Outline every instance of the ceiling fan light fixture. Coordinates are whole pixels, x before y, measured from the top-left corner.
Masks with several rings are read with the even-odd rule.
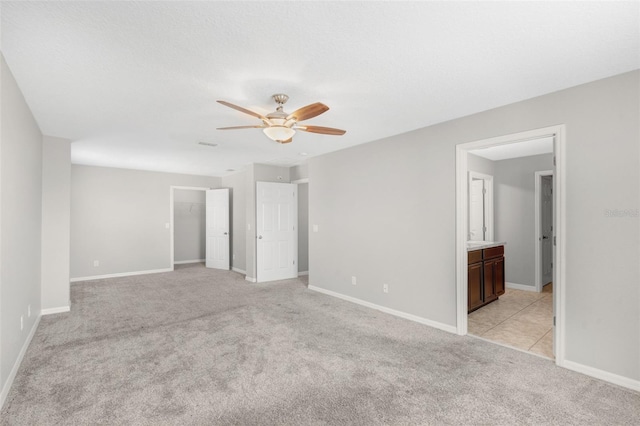
[[[265,135],[274,141],[284,141],[289,139],[293,137],[296,131],[286,126],[280,126],[276,125],[262,129]]]

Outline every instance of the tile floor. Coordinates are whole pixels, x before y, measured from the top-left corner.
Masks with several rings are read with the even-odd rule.
[[[543,292],[539,293],[512,289],[506,289],[506,293],[496,301],[473,312],[468,317],[468,333],[493,341],[527,351],[553,359],[552,344],[553,298],[551,283],[543,287]]]

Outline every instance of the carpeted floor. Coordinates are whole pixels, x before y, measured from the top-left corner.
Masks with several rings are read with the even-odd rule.
[[[96,424],[235,424],[242,425],[391,424],[577,424],[637,424],[640,417],[640,394],[557,367],[550,361],[470,337],[460,337],[308,290],[303,281],[295,280],[253,285],[234,272],[207,270],[199,264],[166,273],[72,284],[72,312],[43,317],[1,414],[1,425]]]

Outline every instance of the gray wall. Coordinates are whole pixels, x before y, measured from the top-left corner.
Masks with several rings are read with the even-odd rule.
[[[231,189],[231,203],[232,207],[231,218],[232,235],[231,250],[231,268],[246,274],[246,244],[247,224],[246,220],[247,172],[241,171],[228,176],[222,177],[222,187]]]
[[[299,179],[308,178],[309,174],[308,173],[308,165],[309,164],[306,163],[295,166],[290,167],[290,178],[292,182]]]
[[[309,223],[319,225],[319,232],[310,234],[310,285],[340,293],[452,326],[456,325],[455,234],[455,145],[564,123],[567,131],[566,163],[567,213],[566,236],[566,360],[636,380],[640,379],[640,271],[638,267],[640,229],[637,216],[607,217],[606,209],[638,210],[640,189],[639,161],[640,71],[635,71],[510,105],[314,158],[309,161]],[[381,291],[385,281],[391,287],[387,295]],[[358,279],[357,287],[350,284],[354,274]]]
[[[71,146],[69,140],[45,136],[43,140],[42,193],[42,246],[41,250],[42,290],[41,301],[43,310],[47,309],[66,308],[70,306],[70,214]]]
[[[220,187],[220,178],[87,166],[73,165],[71,176],[71,278],[89,277],[110,274],[146,271],[171,268],[170,255],[170,231],[166,226],[170,221],[170,186]],[[99,261],[99,267],[93,267],[94,259]]]
[[[201,190],[196,190],[174,189],[174,262],[205,260],[205,243],[206,223],[205,206],[206,192]]]
[[[507,242],[505,249],[505,278],[507,282],[535,287],[535,186],[534,171],[553,170],[553,153],[499,161],[495,161],[494,190],[494,240]]]
[[[308,197],[309,183],[298,184],[298,272],[308,272],[308,265],[309,235],[308,212],[309,208],[308,201]]]
[[[467,155],[468,166],[468,170],[493,176],[495,175],[495,162],[491,160],[469,153]]]
[[[42,135],[35,120],[2,55],[0,53],[0,120],[1,124],[0,139],[0,233],[1,237],[0,254],[0,385],[2,389],[2,403],[9,389],[9,375],[40,313],[41,307],[41,236],[42,192]],[[20,328],[20,316],[24,316],[24,328]],[[31,304],[31,317],[26,313]]]

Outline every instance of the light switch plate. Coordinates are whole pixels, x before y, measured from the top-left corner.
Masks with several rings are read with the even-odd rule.
[[[318,225],[315,225],[314,223],[313,228],[313,232],[318,232]]]

